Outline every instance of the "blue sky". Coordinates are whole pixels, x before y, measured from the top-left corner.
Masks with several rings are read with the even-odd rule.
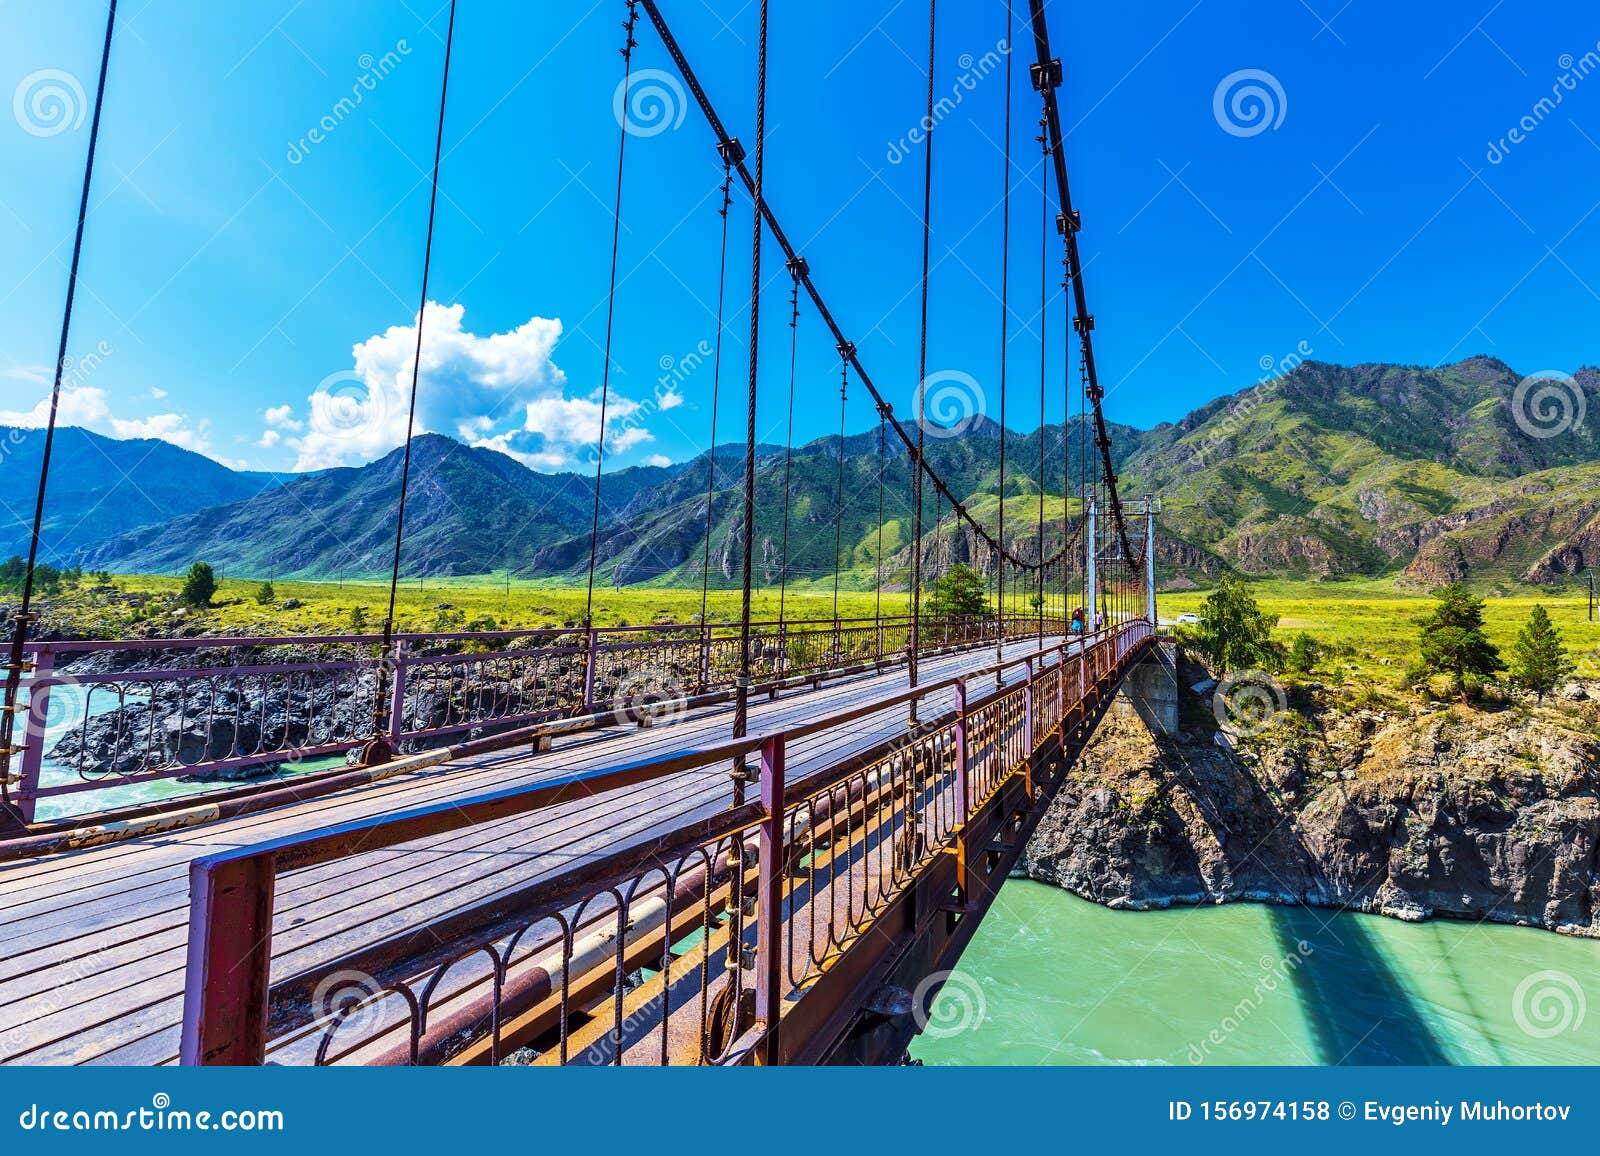
[[[1436,364],[1488,351],[1528,374],[1600,362],[1600,12],[1584,3],[1179,0],[1097,5],[1055,2],[1051,30],[1067,77],[1061,94],[1109,417],[1147,426],[1254,383],[1285,357]],[[388,449],[404,416],[385,383],[406,382],[447,9],[427,0],[199,4],[174,0],[123,0],[72,339],[69,417],[117,436],[159,435],[237,465],[286,470],[362,460]],[[540,468],[585,468],[602,365],[623,2],[535,5],[462,0],[458,18],[438,222],[421,410],[426,427],[499,445]],[[919,1],[773,3],[768,196],[881,389],[905,413],[916,383],[921,148],[908,139],[922,112],[927,10]],[[629,138],[615,334],[613,465],[682,459],[705,447],[711,406],[719,168],[706,124],[660,77],[668,123]],[[105,12],[100,2],[0,0],[0,85],[14,100],[0,123],[0,412],[28,421],[54,355],[88,126],[73,85],[92,96]],[[1000,216],[1003,4],[942,4],[935,89],[961,98],[936,127],[931,368],[971,374],[992,417],[998,414]],[[1025,51],[1015,61],[1010,425],[1038,423],[1041,176]],[[726,121],[751,144],[756,5],[738,0],[664,0],[663,7]],[[750,207],[733,207],[720,441],[743,430]],[[780,441],[787,376],[787,280],[768,245],[758,420],[764,438]],[[809,309],[801,317],[799,440],[837,428],[836,355]],[[1050,421],[1061,417],[1064,303],[1053,287],[1045,317]],[[1240,84],[1264,91],[1273,107],[1265,127],[1228,101]],[[642,23],[636,69],[671,70],[656,35]],[[875,420],[859,387],[849,401],[852,428]]]

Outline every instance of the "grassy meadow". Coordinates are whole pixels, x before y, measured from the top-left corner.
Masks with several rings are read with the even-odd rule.
[[[1435,601],[1427,592],[1399,588],[1388,579],[1357,579],[1332,582],[1265,580],[1250,583],[1250,589],[1265,612],[1279,616],[1276,638],[1286,643],[1303,630],[1334,651],[1317,669],[1348,681],[1370,677],[1392,688],[1401,667],[1416,655],[1420,622],[1430,613]],[[1600,624],[1587,622],[1587,591],[1574,586],[1563,589],[1540,590],[1525,588],[1485,597],[1485,620],[1487,637],[1505,653],[1536,603],[1545,605],[1582,677],[1600,678]],[[1207,590],[1159,594],[1159,613],[1165,620],[1186,612],[1201,613]]]

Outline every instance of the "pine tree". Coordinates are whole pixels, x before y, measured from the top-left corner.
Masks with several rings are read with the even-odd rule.
[[[1535,693],[1541,702],[1544,696],[1573,671],[1574,666],[1564,649],[1560,632],[1552,623],[1543,605],[1535,605],[1527,621],[1520,629],[1511,650],[1511,675],[1516,684]]]
[[[1421,625],[1420,656],[1427,672],[1447,674],[1451,677],[1453,691],[1466,702],[1469,680],[1489,677],[1498,671],[1506,669],[1498,650],[1483,634],[1483,600],[1475,597],[1460,583],[1450,583],[1436,591],[1437,606]]]
[[[275,590],[272,582],[269,580],[262,583],[258,589],[255,597],[259,605],[268,605],[275,600]]]
[[[207,563],[197,561],[190,567],[179,595],[180,603],[195,608],[203,608],[209,606],[215,593],[217,584],[213,568]]]

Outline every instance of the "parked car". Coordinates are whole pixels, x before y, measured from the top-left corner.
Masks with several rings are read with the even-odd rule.
[[[1192,612],[1180,614],[1176,619],[1176,623],[1183,625],[1194,625],[1199,624],[1204,620],[1198,615]]]

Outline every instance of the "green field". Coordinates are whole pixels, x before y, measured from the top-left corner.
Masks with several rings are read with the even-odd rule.
[[[115,576],[110,587],[81,583],[44,601],[44,626],[63,634],[94,637],[157,636],[180,633],[283,635],[351,632],[360,613],[362,632],[380,632],[387,602],[387,583],[278,581],[270,605],[257,604],[258,581],[221,578],[212,608],[180,611],[175,600],[182,581],[169,576]],[[1427,593],[1399,588],[1384,578],[1336,582],[1258,581],[1250,586],[1264,610],[1279,617],[1278,636],[1284,642],[1305,630],[1330,649],[1315,676],[1348,684],[1366,679],[1393,689],[1401,668],[1415,655],[1418,625],[1433,603]],[[399,589],[396,620],[400,632],[574,627],[583,620],[585,590],[491,576],[405,581]],[[1489,638],[1505,649],[1535,603],[1543,603],[1560,629],[1582,677],[1600,678],[1600,626],[1586,621],[1586,593],[1575,587],[1564,590],[1522,590],[1486,599]],[[601,626],[697,622],[702,605],[699,589],[601,586],[594,593],[594,622]],[[827,620],[835,613],[831,583],[795,583],[784,597],[784,616],[790,620]],[[905,592],[839,591],[839,616],[869,619],[880,606],[884,614],[906,614],[910,602]],[[1207,590],[1161,593],[1159,610],[1163,619],[1201,610]],[[738,621],[739,592],[712,590],[705,604],[712,623]],[[751,603],[755,619],[776,620],[780,594],[775,587],[755,590]],[[1026,614],[1029,589],[1016,592],[1015,612]],[[1049,606],[1059,610],[1058,594],[1050,593]]]
[[[1426,592],[1401,589],[1385,578],[1334,582],[1256,581],[1249,586],[1264,611],[1279,616],[1277,637],[1284,642],[1304,630],[1336,652],[1318,668],[1349,678],[1372,677],[1393,688],[1399,669],[1416,654],[1419,624],[1435,603]],[[1581,677],[1600,678],[1600,624],[1587,622],[1587,592],[1574,587],[1563,590],[1540,591],[1525,589],[1508,596],[1486,596],[1485,615],[1487,636],[1505,652],[1535,604],[1543,604],[1560,630]],[[1164,620],[1185,612],[1201,613],[1207,591],[1159,594],[1159,613]]]

